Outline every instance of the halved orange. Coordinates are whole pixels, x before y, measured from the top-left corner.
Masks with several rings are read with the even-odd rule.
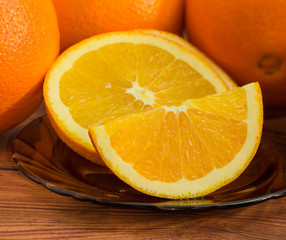
[[[229,88],[216,71],[202,58],[197,54],[179,44],[164,37],[138,30],[123,32],[114,32],[95,36],[79,43],[65,51],[55,62],[46,76],[44,84],[44,96],[47,114],[59,137],[70,147],[75,151],[86,158],[100,164],[104,164],[94,148],[88,135],[88,129],[95,125],[101,125],[110,120],[126,114],[141,112],[159,106],[179,106],[188,99],[200,98],[212,94],[225,91]]]
[[[188,100],[177,106],[162,106],[143,112],[126,115],[90,129],[90,136],[96,148],[99,152],[107,166],[121,179],[136,189],[144,193],[155,196],[174,199],[200,197],[212,192],[237,178],[246,168],[254,156],[259,145],[262,132],[263,116],[263,109],[261,91],[258,83],[253,83],[243,87],[198,99]]]

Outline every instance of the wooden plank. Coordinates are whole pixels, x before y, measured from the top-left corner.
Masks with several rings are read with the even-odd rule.
[[[286,239],[286,198],[273,199],[254,205],[239,208],[206,210],[202,211],[164,211],[145,209],[135,209],[104,206],[89,202],[82,202],[69,197],[59,195],[30,180],[18,171],[8,170],[0,170],[0,177],[0,224],[0,239],[61,239],[66,238],[85,239],[89,238],[108,239],[114,238],[121,239],[199,239],[203,238],[208,239]]]

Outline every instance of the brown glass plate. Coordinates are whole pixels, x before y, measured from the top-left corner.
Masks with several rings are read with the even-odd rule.
[[[255,157],[249,166],[239,178],[222,188],[202,198],[179,200],[171,200],[153,197],[141,193],[135,190],[120,180],[107,169],[91,162],[83,158],[74,152],[63,143],[58,137],[51,126],[46,116],[45,116],[34,121],[21,130],[13,142],[13,157],[19,169],[29,178],[43,185],[49,189],[57,193],[73,197],[79,200],[87,200],[102,204],[119,205],[133,207],[148,207],[169,210],[192,209],[201,209],[217,207],[232,207],[259,202],[268,199],[286,195],[286,134],[277,130],[278,124],[273,120],[265,125],[261,143],[258,151]],[[286,120],[280,121],[279,124],[286,126]]]

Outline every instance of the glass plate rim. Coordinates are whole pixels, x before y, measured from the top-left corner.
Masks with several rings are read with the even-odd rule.
[[[164,210],[185,210],[189,209],[194,210],[200,210],[210,208],[221,208],[238,207],[258,203],[269,199],[282,197],[286,195],[286,185],[284,189],[274,192],[264,194],[257,197],[247,198],[240,200],[231,201],[225,202],[217,202],[209,204],[196,204],[182,205],[158,203],[140,202],[129,201],[125,202],[110,200],[87,195],[85,194],[79,193],[57,186],[54,184],[35,176],[26,169],[20,165],[20,160],[15,157],[15,152],[12,150],[13,154],[13,159],[16,163],[17,167],[25,176],[43,186],[49,190],[61,195],[71,197],[77,200],[84,201],[88,201],[104,205],[121,206],[133,208],[150,208]],[[16,139],[22,131],[43,118],[47,116],[45,115],[34,120],[25,126],[19,131],[14,140]],[[166,202],[170,201],[170,203],[174,201],[178,203],[183,200],[176,200],[166,199]],[[13,149],[14,145],[14,141],[13,140],[12,149]],[[194,198],[189,200],[195,200]]]
[[[233,201],[221,203],[206,204],[194,205],[162,205],[154,203],[134,202],[118,202],[110,200],[102,199],[71,191],[54,185],[39,178],[34,176],[16,163],[18,168],[26,177],[39,184],[43,186],[47,189],[60,195],[65,196],[71,197],[77,200],[83,201],[87,201],[97,203],[104,205],[120,206],[140,208],[154,208],[162,210],[185,210],[187,209],[198,210],[210,208],[217,208],[236,207],[240,207],[265,201],[273,198],[277,198],[282,197],[286,195],[286,188],[277,192],[262,195],[258,197],[248,198],[241,201]],[[182,200],[170,200],[178,202]]]

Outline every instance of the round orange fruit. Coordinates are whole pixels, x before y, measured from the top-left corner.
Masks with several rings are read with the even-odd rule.
[[[88,37],[101,33],[116,31],[138,29],[147,28],[158,29],[180,34],[181,34],[183,23],[183,16],[184,0],[170,0],[166,1],[162,0],[140,0],[136,1],[132,0],[91,0],[87,1],[69,0],[53,0],[57,12],[61,36],[61,51],[76,43]]]
[[[220,0],[187,0],[186,5],[186,25],[188,37],[190,41],[208,55],[230,75],[234,81],[241,85],[251,82],[258,81],[261,87],[265,104],[273,106],[286,105],[286,69],[285,65],[286,61],[286,2],[282,0],[275,1],[275,5],[272,1],[261,0],[263,1],[245,0],[236,1]]]
[[[38,107],[42,100],[42,85],[45,74],[50,66],[57,56],[59,51],[59,33],[57,20],[55,10],[51,0],[2,0],[0,6],[0,27],[1,31],[0,38],[0,111],[0,133],[9,129],[21,122],[26,118]]]

